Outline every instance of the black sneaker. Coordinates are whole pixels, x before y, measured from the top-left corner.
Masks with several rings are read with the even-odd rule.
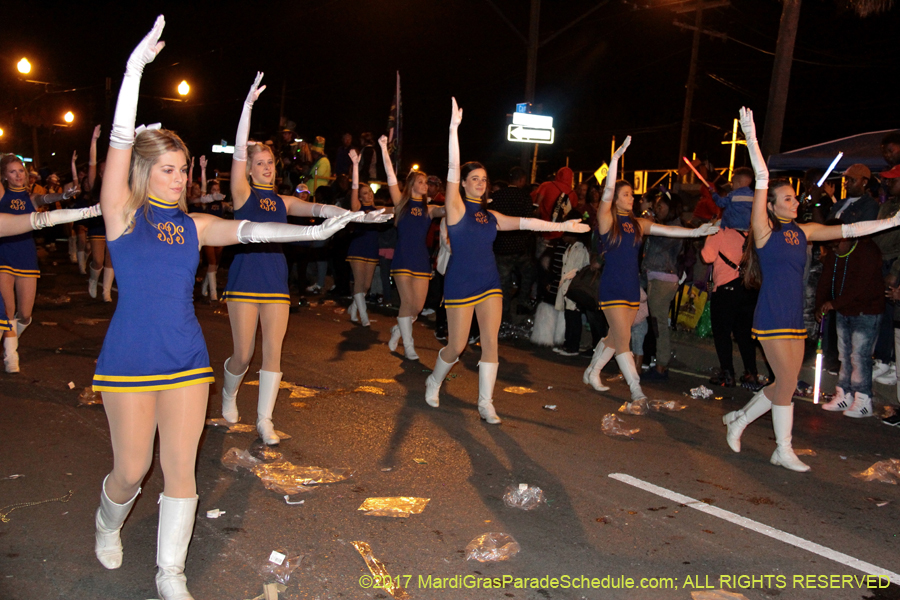
[[[882,420],[883,423],[890,426],[896,426],[894,427],[900,426],[900,412],[899,412],[891,416],[883,419]]]
[[[436,329],[434,333],[434,335],[437,340],[446,342],[448,334],[447,330],[443,329]]]
[[[654,367],[645,372],[640,375],[640,379],[646,381],[667,381],[669,377],[668,369],[662,372],[659,371]]]

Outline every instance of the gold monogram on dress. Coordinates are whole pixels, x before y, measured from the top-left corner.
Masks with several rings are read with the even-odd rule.
[[[489,223],[489,218],[487,214],[481,211],[475,213],[475,217],[477,222],[481,224],[485,224]]]
[[[182,245],[184,244],[184,239],[183,235],[184,230],[184,226],[178,226],[171,222],[166,222],[157,224],[157,228],[160,233],[156,236],[159,240],[171,245],[175,243]]]
[[[631,222],[626,222],[622,224],[622,228],[625,232],[630,233],[634,233],[634,228]]]
[[[26,209],[26,203],[21,199],[17,198],[13,198],[11,201],[10,206],[12,210],[22,211]]]
[[[422,216],[423,213],[422,208],[418,207],[412,207],[410,213],[413,216]]]
[[[784,234],[786,243],[790,245],[799,245],[800,243],[799,237],[797,231],[785,231]]]
[[[277,212],[277,206],[276,202],[272,199],[268,198],[260,198],[260,206],[262,210],[273,212]]]

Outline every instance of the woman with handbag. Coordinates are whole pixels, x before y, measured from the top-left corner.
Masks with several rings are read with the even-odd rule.
[[[598,227],[605,252],[606,265],[601,276],[599,304],[610,324],[609,334],[596,346],[592,360],[583,377],[583,381],[599,391],[608,391],[608,387],[603,385],[600,375],[602,368],[614,357],[630,390],[631,402],[647,398],[641,389],[639,376],[630,347],[631,331],[640,302],[640,289],[638,259],[643,234],[675,238],[690,238],[701,237],[715,233],[719,228],[705,223],[696,229],[657,224],[648,219],[636,217],[633,211],[634,199],[632,186],[625,180],[616,181],[619,160],[632,141],[629,135],[612,157],[598,215]]]

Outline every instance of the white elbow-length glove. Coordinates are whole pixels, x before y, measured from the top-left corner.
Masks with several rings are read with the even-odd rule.
[[[841,225],[842,238],[855,238],[873,234],[888,229],[895,227],[900,226],[900,211],[892,217],[874,221],[866,221]]]
[[[740,110],[739,121],[746,141],[752,167],[754,171],[756,183],[755,189],[768,189],[769,175],[768,169],[759,147],[752,110],[742,106]]]
[[[627,136],[619,148],[616,149],[611,159],[601,200],[605,202],[612,202],[617,176],[618,164],[620,159],[629,147],[632,140],[631,136]]]
[[[651,224],[649,230],[649,234],[663,237],[676,238],[692,238],[705,237],[717,233],[720,229],[718,225],[706,223],[694,229],[682,227],[669,227],[656,224]]]
[[[460,153],[457,129],[462,119],[463,110],[458,107],[455,97],[452,97],[452,109],[450,126],[449,147],[449,153],[447,183],[460,183]]]
[[[259,87],[264,75],[264,72],[257,72],[255,79],[249,91],[244,103],[236,135],[235,150],[233,157],[233,161],[239,161],[246,162],[247,158],[247,147],[249,135],[250,119],[253,105],[260,95],[264,90],[266,86]]]
[[[393,214],[385,214],[385,209],[379,209],[367,213],[363,211],[358,211],[351,222],[364,223],[382,223],[388,221],[393,218]],[[312,216],[319,218],[332,218],[341,216],[349,212],[345,209],[332,205],[312,204]]]
[[[110,138],[110,146],[117,149],[128,150],[133,145],[135,137],[135,123],[140,84],[142,73],[145,66],[154,60],[166,43],[159,41],[165,25],[164,17],[160,14],[151,30],[136,47],[128,60],[116,106]]]
[[[76,195],[81,190],[77,187],[73,187],[66,190],[62,193],[41,194],[34,196],[34,200],[37,205],[49,205],[53,203],[70,199]]]
[[[386,179],[389,186],[398,186],[398,181],[394,171],[388,150],[388,138],[383,135],[377,140],[381,148],[385,172],[386,172]]]
[[[529,218],[521,217],[519,225],[519,230],[542,231],[564,232],[579,233],[585,233],[590,231],[590,226],[576,219],[556,223],[534,218]]]
[[[352,163],[352,182],[351,189],[359,189],[359,170],[360,154],[354,149],[349,150],[349,157]]]
[[[44,212],[37,212],[31,213],[31,224],[33,229],[37,230],[42,228],[55,226],[64,223],[69,223],[102,215],[100,204],[96,204],[90,207],[75,209],[62,209]]]
[[[280,223],[242,221],[238,227],[237,236],[239,242],[243,244],[252,243],[274,243],[304,241],[316,241],[328,239],[344,227],[358,215],[358,213],[348,212],[342,215],[328,219],[320,225],[312,226],[302,226]]]

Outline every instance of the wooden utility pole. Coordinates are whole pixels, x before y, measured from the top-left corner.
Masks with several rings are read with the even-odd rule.
[[[680,163],[682,157],[686,155],[688,145],[691,119],[693,97],[696,84],[696,76],[700,39],[702,31],[703,11],[704,7],[703,0],[698,0],[696,7],[695,26],[693,37],[691,56],[689,71],[686,87],[686,92],[678,155],[677,159]]]
[[[768,102],[765,118],[765,123],[761,141],[761,148],[764,158],[780,152],[783,129],[796,34],[797,34],[801,4],[801,0],[783,0],[783,9],[780,24],[770,85]]]
[[[534,101],[536,82],[537,60],[539,46],[540,18],[540,0],[530,0],[530,12],[529,31],[527,45],[527,57],[525,101],[531,105]],[[521,167],[526,170],[531,160],[530,179],[531,184],[535,181],[536,173],[537,145],[536,143],[531,157],[532,151],[527,145],[523,145],[521,153]]]

